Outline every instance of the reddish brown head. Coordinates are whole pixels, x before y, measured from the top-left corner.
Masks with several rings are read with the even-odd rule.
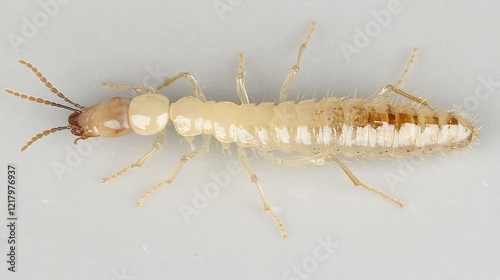
[[[81,112],[77,111],[78,112],[73,112],[73,113],[69,115],[68,120],[69,124],[73,126],[70,130],[71,133],[76,136],[81,137],[84,135],[84,132],[78,122],[78,119],[81,114]]]
[[[89,107],[84,108],[82,111],[74,112],[68,117],[68,121],[72,128],[70,129],[71,133],[79,137],[76,141],[80,139],[86,139],[90,137],[117,137],[126,135],[132,132],[132,129],[129,124],[128,115],[128,111],[131,100],[129,98],[115,97]]]

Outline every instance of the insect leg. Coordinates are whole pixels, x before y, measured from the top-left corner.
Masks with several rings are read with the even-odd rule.
[[[404,79],[407,75],[416,55],[418,49],[414,48],[411,55],[407,65],[398,81],[397,81],[395,85],[389,84],[386,85],[367,99],[375,101],[380,101],[389,102],[389,93],[393,92],[411,100],[412,101],[423,105],[428,107],[432,109],[426,100],[415,96],[401,88]]]
[[[207,154],[209,150],[209,146],[211,137],[205,134],[201,137],[203,137],[203,142],[201,150],[194,150],[182,156],[179,161],[177,165],[170,175],[167,180],[159,183],[151,188],[141,196],[141,198],[137,201],[136,205],[141,207],[142,202],[150,195],[156,190],[160,187],[166,184],[171,184],[175,178],[178,174],[184,164],[189,162],[194,159],[199,158]]]
[[[301,45],[299,51],[297,59],[296,64],[292,66],[284,83],[281,90],[280,94],[279,103],[286,101],[290,89],[294,80],[298,73],[300,69],[300,63],[302,56],[303,53],[308,43],[315,28],[315,22],[312,22],[310,28],[309,32],[305,40]]]
[[[332,155],[329,156],[342,168],[342,169],[345,173],[351,180],[354,184],[356,186],[361,186],[367,190],[371,191],[391,201],[396,204],[402,208],[405,206],[404,203],[390,196],[379,190],[369,186],[360,181],[348,168],[341,160],[336,157]]]
[[[136,90],[143,87],[136,87],[119,85],[111,84],[104,82],[100,85],[103,87],[115,90],[134,90],[137,94],[141,94],[144,92]],[[175,81],[184,76],[184,74],[190,74],[182,72],[175,76],[170,78],[166,78],[163,84],[157,87],[156,86],[156,91],[158,91],[164,87],[166,87]],[[149,90],[150,92],[154,92],[155,91]]]
[[[135,87],[110,84],[104,82],[100,84],[102,85],[100,86],[114,90],[133,90],[137,95],[144,94],[157,93],[156,89],[152,88],[145,87],[141,86]]]
[[[171,78],[166,78],[163,84],[155,88],[158,91],[163,88],[166,87],[175,81],[181,78],[185,78],[188,83],[192,89],[195,97],[196,97],[202,101],[206,102],[207,100],[202,91],[201,88],[197,82],[192,75],[188,72],[182,72]]]
[[[184,77],[192,89],[195,96],[204,102],[207,101],[199,85],[192,75],[188,72],[182,72],[171,78],[166,78],[164,82],[159,86],[155,88],[141,87],[124,86],[120,85],[114,85],[103,82],[101,85],[104,87],[109,88],[115,90],[134,90],[138,94],[157,93],[163,88],[168,86],[177,80]]]
[[[397,87],[401,84],[408,73],[410,68],[414,61],[414,59],[418,50],[417,48],[413,48],[410,58],[407,65],[402,74],[399,80],[396,82],[395,87]]]
[[[428,107],[428,108],[433,109],[428,103],[425,99],[417,97],[406,91],[402,89],[395,86],[389,84],[389,85],[384,86],[386,87],[392,92],[396,93],[413,101],[419,104],[421,104]]]
[[[103,183],[116,178],[127,171],[133,168],[141,167],[147,159],[151,157],[154,153],[162,148],[165,142],[166,136],[166,128],[159,133],[158,134],[154,141],[152,145],[153,146],[151,150],[144,155],[138,160],[136,162],[112,175],[112,176],[105,178],[102,179]]]
[[[278,216],[272,211],[270,207],[266,197],[256,175],[249,164],[246,153],[244,149],[238,146],[238,158],[240,163],[243,168],[247,173],[252,181],[257,187],[260,193],[264,206],[264,211],[269,212],[277,224],[281,232],[283,238],[286,239],[287,235],[285,231],[282,223]]]
[[[342,161],[333,155],[329,154],[320,154],[308,156],[294,156],[286,158],[278,158],[272,154],[261,151],[260,155],[271,161],[274,165],[283,166],[288,166],[292,167],[310,165],[322,165],[332,161],[334,161],[337,163],[356,186],[361,186],[366,189],[375,193],[395,203],[402,208],[404,207],[404,203],[390,196],[379,190],[369,186],[360,181],[347,167]]]
[[[248,95],[246,91],[244,80],[244,73],[243,68],[244,54],[240,52],[239,57],[239,65],[238,69],[239,69],[236,79],[237,92],[240,100],[242,104],[249,104],[249,100]]]
[[[331,157],[327,155],[323,154],[310,155],[304,156],[292,156],[284,158],[277,157],[277,156],[264,150],[259,150],[259,155],[263,157],[269,161],[273,164],[277,166],[285,166],[294,167],[310,165],[323,165],[331,161],[332,161]]]
[[[412,101],[422,105],[426,106],[431,109],[434,109],[428,104],[427,100],[423,99],[424,98],[417,97],[406,91],[400,88],[395,87],[394,85],[388,84],[387,85],[383,87],[367,99],[368,102],[375,102],[379,101],[384,102],[389,102],[389,96],[390,92],[398,94]]]
[[[133,90],[134,88],[134,87],[111,84],[104,82],[100,84],[102,87],[111,89],[116,90]]]

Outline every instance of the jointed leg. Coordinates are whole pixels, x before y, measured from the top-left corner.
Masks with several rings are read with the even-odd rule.
[[[248,161],[246,153],[243,148],[239,147],[238,150],[238,155],[239,161],[244,170],[246,171],[252,181],[257,187],[260,193],[264,206],[264,211],[269,212],[278,225],[279,228],[284,239],[288,237],[281,222],[279,218],[271,209],[256,175],[249,164]]]
[[[300,63],[302,56],[303,53],[310,39],[315,27],[315,22],[312,22],[311,25],[310,29],[305,41],[301,44],[298,55],[297,59],[296,64],[292,66],[286,79],[282,87],[280,94],[279,103],[286,101],[290,89],[294,80],[300,69]]]
[[[310,165],[323,165],[333,160],[330,155],[320,154],[300,156],[292,156],[284,158],[278,157],[273,154],[268,152],[264,150],[259,150],[259,155],[272,163],[273,165],[280,166],[296,167]]]
[[[100,85],[103,87],[108,88],[114,90],[133,90],[137,95],[144,94],[157,93],[157,92],[154,88],[150,88],[142,86],[138,86],[136,87],[119,85],[109,84],[104,82]]]
[[[182,72],[171,78],[166,78],[164,82],[159,86],[155,88],[141,87],[137,87],[117,85],[110,84],[103,82],[101,85],[106,88],[109,88],[115,90],[134,90],[137,94],[158,93],[162,88],[166,87],[175,81],[181,78],[185,78],[192,89],[195,96],[199,99],[203,101],[207,101],[199,85],[192,75],[188,72]]]
[[[411,100],[419,104],[421,104],[428,107],[428,108],[432,109],[432,107],[428,104],[427,100],[423,99],[424,98],[417,97],[406,91],[402,89],[395,86],[389,85],[384,86],[390,91],[388,92],[393,92],[398,94]]]
[[[192,75],[188,72],[182,72],[171,78],[166,78],[163,84],[157,87],[156,88],[157,91],[161,90],[162,88],[166,87],[175,81],[181,78],[185,78],[188,83],[192,89],[195,97],[196,97],[202,101],[206,102],[207,100],[202,91],[201,88],[197,82]]]
[[[158,134],[153,143],[153,145],[152,149],[143,156],[137,161],[129,166],[119,171],[113,175],[109,177],[105,178],[102,179],[104,183],[112,179],[114,179],[132,168],[141,167],[147,159],[151,157],[154,153],[162,148],[165,142],[166,136],[166,128],[159,133]]]
[[[394,85],[388,84],[387,84],[368,98],[368,101],[378,101],[389,102],[389,96],[390,92],[398,94],[410,100],[419,104],[421,104],[428,107],[432,109],[426,100],[415,96],[408,92],[400,88],[395,87]]]
[[[115,90],[134,90],[134,87],[130,86],[126,86],[120,85],[111,84],[104,82],[100,84],[102,85],[100,86],[107,88]]]
[[[242,53],[238,56],[240,57],[239,62],[239,70],[236,78],[237,82],[237,92],[239,97],[242,104],[249,104],[249,99],[246,90],[244,82],[244,75],[243,68],[244,54]]]
[[[414,61],[414,59],[418,50],[417,48],[413,48],[410,58],[407,65],[402,74],[399,80],[396,82],[395,87],[399,87],[400,83],[401,84],[408,73],[410,68]]]
[[[411,55],[407,65],[402,74],[400,78],[395,85],[388,84],[379,90],[370,97],[369,100],[380,100],[388,103],[389,97],[389,93],[393,92],[407,98],[412,101],[423,105],[428,107],[432,109],[426,100],[415,96],[408,92],[404,90],[400,87],[404,79],[408,73],[410,68],[414,61],[414,59],[418,50],[417,48],[414,48]]]
[[[375,193],[395,203],[399,206],[403,208],[404,207],[404,203],[386,194],[379,190],[369,186],[360,181],[348,168],[342,161],[335,156],[330,154],[321,154],[306,156],[294,156],[286,158],[279,158],[273,155],[265,152],[262,156],[269,160],[274,164],[280,166],[294,166],[317,165],[322,165],[332,161],[334,161],[337,163],[356,186],[361,186],[366,189]]]
[[[203,134],[203,142],[201,150],[195,150],[188,153],[182,156],[179,161],[177,165],[167,180],[159,183],[151,188],[145,193],[141,197],[135,204],[140,207],[145,198],[146,198],[157,189],[162,186],[166,184],[171,184],[175,178],[178,174],[184,164],[189,162],[194,159],[199,158],[207,154],[209,150],[209,146],[211,138],[211,135]]]
[[[336,157],[332,155],[332,159],[337,162],[337,163],[351,180],[354,184],[356,186],[361,186],[365,189],[373,192],[391,201],[396,204],[402,208],[405,206],[404,203],[390,196],[379,190],[369,186],[360,181],[348,168],[341,160]]]

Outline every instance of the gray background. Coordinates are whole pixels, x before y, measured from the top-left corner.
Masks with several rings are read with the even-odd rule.
[[[136,199],[151,186],[166,178],[189,145],[170,130],[166,147],[143,167],[104,185],[100,181],[135,160],[150,148],[153,137],[129,136],[125,138],[83,143],[79,150],[72,144],[73,136],[63,131],[40,141],[22,154],[19,150],[29,138],[47,128],[66,124],[67,111],[26,102],[3,93],[0,97],[2,186],[0,197],[0,216],[6,217],[6,164],[15,163],[19,168],[18,203],[19,229],[18,274],[8,273],[2,260],[0,279],[306,279],[499,279],[499,238],[500,190],[498,182],[500,85],[485,87],[483,80],[500,81],[500,66],[498,1],[285,1],[87,1],[47,2],[3,0],[0,13],[0,86],[60,102],[29,71],[15,61],[21,57],[34,63],[65,95],[84,105],[100,102],[113,95],[132,96],[130,92],[115,92],[99,87],[103,81],[128,85],[155,85],[164,77],[191,70],[209,99],[237,101],[235,81],[239,51],[246,53],[247,88],[253,101],[276,100],[282,84],[313,19],[319,23],[303,59],[302,68],[290,94],[291,99],[322,97],[328,92],[338,96],[354,95],[365,98],[385,84],[396,82],[414,46],[421,49],[404,87],[427,98],[436,108],[453,108],[478,118],[477,126],[482,126],[481,143],[474,150],[419,159],[371,161],[349,160],[349,166],[363,181],[404,201],[408,206],[403,210],[366,191],[354,187],[337,165],[301,168],[275,167],[258,158],[252,161],[270,202],[282,219],[290,238],[284,241],[270,216],[263,212],[259,194],[243,171],[232,172],[226,187],[213,194],[186,222],[179,209],[193,204],[196,194],[216,183],[210,174],[229,174],[237,157],[222,153],[219,144],[213,143],[210,155],[185,167],[171,187],[164,187],[147,200],[141,209],[134,206]],[[182,80],[165,91],[173,102],[192,92]],[[0,226],[0,253],[6,256],[6,226]],[[365,41],[356,41],[357,29],[369,34]],[[356,52],[346,56],[341,46],[357,47]],[[327,251],[321,245],[329,241],[336,245]],[[66,174],[57,173],[54,168],[65,166]],[[389,14],[381,24],[375,18]],[[29,24],[36,24],[36,31],[26,29]],[[50,3],[46,12],[40,3]]]

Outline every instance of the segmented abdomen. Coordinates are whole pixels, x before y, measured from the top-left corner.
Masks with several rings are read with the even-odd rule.
[[[447,111],[436,112],[424,106],[418,109],[403,105],[393,106],[384,102],[372,103],[362,99],[350,99],[324,98],[318,102],[312,99],[299,102],[285,102],[277,105],[273,103],[249,104],[238,105],[231,102],[202,102],[193,97],[186,97],[171,105],[170,113],[176,129],[181,136],[192,136],[204,133],[211,134],[222,143],[234,143],[242,147],[261,147],[266,150],[276,150],[306,154],[325,153],[342,154],[346,156],[387,157],[400,157],[425,154],[437,151],[444,151],[469,145],[475,133],[474,129],[469,120]]]

